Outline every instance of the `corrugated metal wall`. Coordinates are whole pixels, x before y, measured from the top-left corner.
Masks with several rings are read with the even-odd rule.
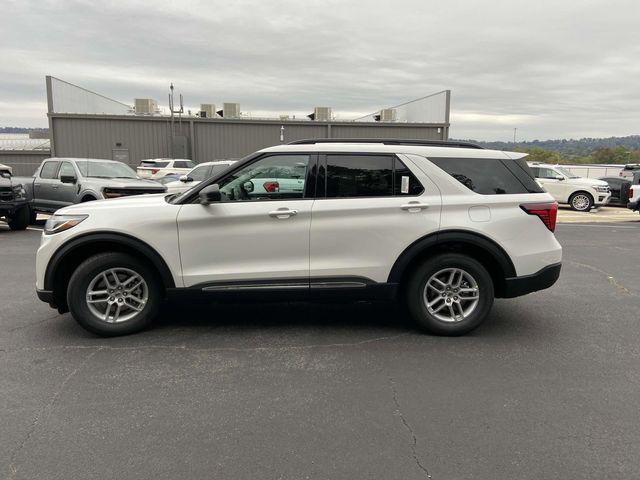
[[[12,167],[14,176],[32,176],[35,171],[42,161],[43,160],[50,157],[50,153],[41,151],[20,151],[0,150],[0,163],[7,165]]]
[[[285,143],[304,138],[397,138],[420,139],[445,139],[448,125],[359,123],[347,122],[318,122],[251,120],[232,120],[189,118],[182,121],[181,129],[176,121],[176,133],[186,136],[191,152],[191,158],[198,162],[232,158],[240,158],[262,148],[280,144],[281,126]],[[52,147],[56,157],[81,157],[113,159],[124,150],[128,153],[128,164],[137,166],[140,160],[147,158],[171,157],[171,127],[168,117],[144,117],[62,114],[50,114],[52,134]]]

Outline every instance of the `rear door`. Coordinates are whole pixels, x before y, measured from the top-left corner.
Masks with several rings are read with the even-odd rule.
[[[60,163],[58,160],[45,160],[34,181],[33,203],[36,209],[47,211],[54,211],[58,208],[54,198],[59,181],[58,182],[57,175]]]
[[[555,198],[557,202],[567,203],[569,194],[567,187],[566,181],[563,176],[551,168],[543,167],[538,167],[538,174],[536,179],[541,186]]]
[[[387,154],[336,154],[332,153],[320,156],[316,199],[312,212],[310,247],[310,275],[312,288],[335,287],[356,288],[372,281],[380,283],[387,282],[389,273],[396,259],[411,243],[423,236],[439,229],[441,201],[439,189],[409,159]]]

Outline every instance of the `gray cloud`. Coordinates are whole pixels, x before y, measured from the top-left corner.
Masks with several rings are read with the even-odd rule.
[[[450,87],[452,91],[452,137],[508,140],[516,126],[522,139],[640,134],[640,61],[640,11],[635,1],[535,1],[525,0],[470,2],[462,1],[399,0],[394,2],[323,0],[228,1],[206,0],[198,2],[121,1],[24,1],[4,2],[0,33],[2,93],[0,100],[0,125],[45,126],[44,75],[51,74],[130,104],[134,97],[150,96],[166,104],[167,85],[173,81],[189,105],[239,100],[244,111],[275,113],[309,112],[314,105],[329,105],[345,119]]]

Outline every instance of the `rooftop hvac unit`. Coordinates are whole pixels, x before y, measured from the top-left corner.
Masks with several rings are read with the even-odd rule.
[[[216,109],[214,104],[201,104],[200,113],[200,117],[205,118],[215,118],[216,116]]]
[[[148,115],[156,113],[158,109],[157,103],[155,100],[146,98],[140,99],[142,98],[135,98],[134,101],[134,108],[135,114]]]
[[[314,121],[331,121],[331,107],[314,107],[314,113],[307,116],[309,118]]]
[[[379,114],[375,116],[376,121],[385,122],[395,122],[397,117],[396,116],[396,110],[392,108],[387,108],[389,109],[382,109]]]
[[[240,103],[223,103],[223,109],[216,113],[222,117],[232,119],[236,118],[240,118]]]

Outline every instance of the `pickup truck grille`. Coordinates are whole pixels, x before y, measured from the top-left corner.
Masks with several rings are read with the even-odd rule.
[[[146,194],[151,194],[164,193],[165,189],[162,187],[158,188],[104,188],[104,196],[107,198],[115,198],[124,196],[128,196]]]
[[[12,201],[14,200],[14,196],[13,191],[11,187],[0,187],[0,202]]]

